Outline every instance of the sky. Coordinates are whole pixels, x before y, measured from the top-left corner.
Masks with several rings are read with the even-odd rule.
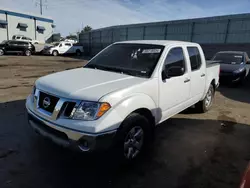
[[[55,32],[59,32],[64,36],[75,33],[81,30],[84,26],[88,25],[95,29],[109,26],[148,22],[162,21],[193,18],[212,16],[231,14],[244,13],[250,12],[250,0],[173,0],[42,0],[45,6],[43,8],[43,15],[46,16],[51,17],[56,25],[56,29]],[[40,14],[40,7],[35,5],[41,0],[0,0],[0,8],[6,8],[29,13]]]

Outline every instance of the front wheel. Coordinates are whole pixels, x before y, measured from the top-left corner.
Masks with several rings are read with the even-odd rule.
[[[133,113],[127,117],[122,124],[122,128],[118,131],[117,137],[118,143],[118,148],[120,156],[127,161],[131,161],[137,158],[145,149],[149,143],[150,137],[150,124],[147,118],[137,113]]]
[[[58,54],[59,54],[57,50],[54,50],[52,53],[53,56],[58,56]]]
[[[211,84],[209,87],[209,88],[204,99],[196,104],[195,106],[198,111],[202,113],[204,113],[211,109],[213,103],[215,90],[214,89],[213,85]]]
[[[31,56],[31,51],[29,50],[27,50],[23,53],[27,56]]]
[[[4,55],[4,52],[1,48],[0,51],[0,56]]]

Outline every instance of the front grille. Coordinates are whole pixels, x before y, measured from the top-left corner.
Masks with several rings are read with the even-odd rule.
[[[59,100],[59,98],[54,96],[52,96],[48,94],[41,92],[40,91],[39,102],[39,107],[51,113],[53,113],[54,109],[56,105]]]
[[[76,104],[76,102],[66,102],[67,105],[64,112],[64,116],[66,117],[70,117],[71,114]]]

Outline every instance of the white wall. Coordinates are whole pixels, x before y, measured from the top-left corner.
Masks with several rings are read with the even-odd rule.
[[[34,39],[35,37],[35,30],[34,19],[18,17],[16,16],[8,15],[8,22],[9,34],[9,38],[12,39],[12,36],[15,35],[23,35],[30,38]],[[18,23],[23,23],[28,25],[28,26],[25,31],[19,30],[21,29],[17,27],[18,25]]]
[[[3,40],[7,40],[7,28],[1,28],[0,26],[0,44]],[[1,14],[0,12],[0,20],[6,20],[6,15],[5,14]]]
[[[53,33],[52,23],[41,21],[37,20],[36,23],[37,26],[43,26],[45,29],[43,33],[38,33],[40,32],[36,31],[37,37],[36,35],[36,40],[38,40],[40,42],[44,42],[49,38],[50,38]]]

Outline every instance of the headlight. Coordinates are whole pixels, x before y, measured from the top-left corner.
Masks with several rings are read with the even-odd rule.
[[[74,113],[73,118],[73,119],[84,120],[88,121],[95,120],[99,118],[111,108],[111,107],[109,103],[105,103],[91,102],[82,101],[79,106]]]
[[[35,95],[36,90],[36,86],[33,86],[32,91],[32,95]]]
[[[233,72],[235,73],[239,73],[245,70],[244,66],[243,68],[242,66],[241,68]]]

